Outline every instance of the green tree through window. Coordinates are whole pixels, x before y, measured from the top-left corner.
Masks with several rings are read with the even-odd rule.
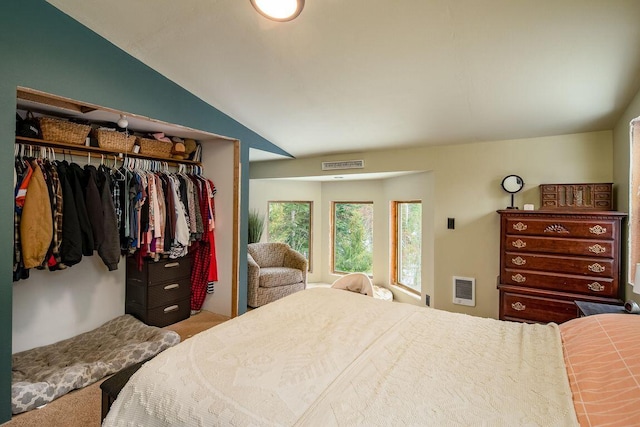
[[[305,256],[309,262],[309,270],[311,270],[311,258],[310,254],[311,242],[311,220],[312,202],[303,202],[273,201],[268,203],[269,207],[268,218],[268,241],[286,243],[291,247]]]
[[[334,202],[333,207],[333,269],[335,273],[361,272],[373,275],[373,204],[369,202],[350,203]]]

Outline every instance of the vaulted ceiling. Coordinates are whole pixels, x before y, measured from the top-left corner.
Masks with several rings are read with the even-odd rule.
[[[544,136],[611,129],[640,86],[640,0],[307,0],[302,14],[292,22],[271,22],[255,12],[248,0],[47,0],[51,4],[197,96],[296,157],[366,150]],[[270,157],[252,153],[253,161]]]

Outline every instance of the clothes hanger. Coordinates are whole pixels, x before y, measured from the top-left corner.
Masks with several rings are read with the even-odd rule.
[[[117,168],[117,162],[118,160],[116,155],[114,155],[114,161],[113,166],[110,171],[111,175],[115,177],[114,179],[119,180],[117,181],[122,181],[126,180],[126,176],[124,175],[122,171]]]

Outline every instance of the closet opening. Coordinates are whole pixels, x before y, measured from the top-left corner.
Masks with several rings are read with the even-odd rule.
[[[119,168],[126,167],[146,173],[195,174],[203,175],[214,184],[215,218],[215,244],[217,277],[207,277],[207,284],[213,283],[213,293],[204,293],[201,309],[234,318],[238,313],[239,207],[240,169],[239,140],[225,136],[155,119],[129,111],[115,109],[75,100],[24,87],[18,87],[16,97],[17,129],[21,120],[34,119],[31,124],[40,122],[45,117],[90,127],[86,137],[71,143],[43,139],[41,135],[16,136],[16,158],[31,157],[48,161],[74,163],[83,169],[87,166],[112,172],[117,177]],[[82,256],[82,260],[76,264],[52,272],[43,264],[44,268],[29,268],[28,277],[13,282],[13,315],[12,348],[13,353],[56,342],[95,328],[109,320],[125,313],[127,295],[126,288],[126,256],[121,254],[117,260],[105,263],[95,250],[92,255]],[[171,148],[164,147],[158,151],[146,150],[136,140],[130,147],[121,145],[101,146],[95,135],[96,130],[117,124],[122,115],[127,117],[126,137],[144,135],[144,139],[153,138],[153,134],[164,134]],[[197,141],[197,155],[190,157],[178,145],[190,140]],[[188,252],[183,242],[173,250]]]

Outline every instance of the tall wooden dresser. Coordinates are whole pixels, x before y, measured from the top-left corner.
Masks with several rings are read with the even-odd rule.
[[[536,211],[500,210],[501,217],[500,272],[498,288],[500,295],[499,319],[528,322],[553,322],[560,323],[577,317],[576,300],[614,304],[621,304],[620,251],[621,224],[626,214],[613,211]]]
[[[162,327],[190,317],[190,303],[191,291],[190,287],[191,267],[191,256],[187,256],[177,259],[164,259],[157,262],[145,259],[140,270],[134,257],[127,257],[125,312],[133,315],[148,325]]]

